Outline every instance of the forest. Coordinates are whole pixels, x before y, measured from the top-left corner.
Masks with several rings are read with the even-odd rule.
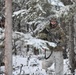
[[[76,0],[0,0],[0,75],[61,75],[60,73],[56,74],[57,71],[59,71],[63,73],[63,75],[76,75]],[[57,44],[54,42],[52,42],[40,39],[37,38],[38,33],[42,31],[49,23],[52,16],[55,16],[59,25],[62,29],[65,34],[66,38],[64,39],[66,40],[63,48],[64,50],[62,51],[63,55],[63,59],[58,60],[56,59],[57,61],[53,62],[51,66],[47,68],[47,73],[46,70],[42,68],[43,64],[43,60],[45,60],[46,52],[46,51],[50,51],[50,55],[46,56],[48,57],[49,60],[49,56],[50,56],[53,61],[54,61],[54,58],[52,58],[53,51],[53,48],[57,47]],[[61,64],[57,65],[60,61],[62,62]],[[49,50],[49,47],[52,48],[52,50]],[[57,55],[57,51],[55,55],[56,57]],[[60,67],[60,68],[57,68],[57,66]],[[62,66],[63,69],[61,69]],[[59,54],[58,56],[60,57]]]

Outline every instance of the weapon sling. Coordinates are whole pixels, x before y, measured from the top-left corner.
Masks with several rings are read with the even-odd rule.
[[[50,50],[51,53],[50,53],[47,58],[46,53],[46,48],[45,51],[45,59],[46,59],[50,58],[51,54],[52,56],[53,50]]]

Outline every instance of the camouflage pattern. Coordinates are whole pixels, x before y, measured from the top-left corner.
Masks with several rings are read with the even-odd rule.
[[[58,25],[54,28],[51,27],[50,24],[48,25],[46,25],[44,29],[40,32],[38,34],[37,38],[45,40],[52,42],[55,42],[57,45],[56,49],[55,47],[54,49],[55,51],[62,50],[63,50],[62,47],[64,46],[65,42],[65,35],[61,27]],[[52,48],[50,46],[47,47]]]

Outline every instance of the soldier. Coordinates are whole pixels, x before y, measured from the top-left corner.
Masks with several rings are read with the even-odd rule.
[[[63,49],[64,51],[63,47],[65,43],[65,35],[61,27],[59,26],[61,25],[58,25],[57,19],[55,16],[51,18],[50,23],[49,25],[46,25],[44,29],[40,32],[38,34],[37,38],[45,40],[56,43],[57,45],[58,46],[54,48],[53,51],[52,55],[47,59],[44,59],[42,63],[42,69],[43,67],[46,71],[47,69],[47,68],[51,66],[54,61],[55,65],[55,75],[63,75]],[[51,48],[52,47],[48,46],[50,49],[49,51],[46,51],[46,55],[47,57],[50,53]]]

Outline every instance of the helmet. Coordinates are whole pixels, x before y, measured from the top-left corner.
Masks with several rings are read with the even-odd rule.
[[[57,17],[56,16],[52,16],[50,20],[50,25],[53,29],[54,28],[58,25]]]
[[[51,16],[51,17],[50,21],[55,20],[53,21],[57,21],[57,16]]]

